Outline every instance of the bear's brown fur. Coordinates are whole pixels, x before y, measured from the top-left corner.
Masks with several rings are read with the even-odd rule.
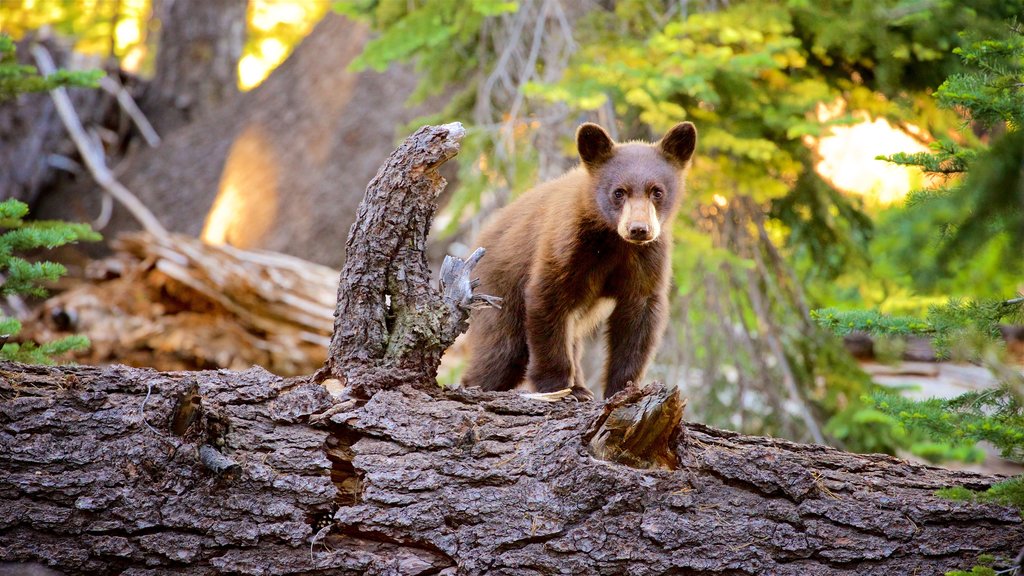
[[[488,251],[478,266],[481,293],[503,297],[503,308],[476,310],[471,317],[469,335],[471,359],[463,384],[491,390],[511,390],[527,377],[540,392],[551,392],[570,387],[577,398],[592,399],[581,370],[582,338],[607,316],[607,360],[605,370],[605,398],[642,377],[663,333],[667,314],[666,301],[670,278],[671,224],[684,188],[683,174],[696,144],[696,130],[690,122],[676,124],[657,144],[633,143],[616,144],[600,126],[584,123],[576,133],[581,165],[555,180],[539,185],[497,213],[476,241]]]

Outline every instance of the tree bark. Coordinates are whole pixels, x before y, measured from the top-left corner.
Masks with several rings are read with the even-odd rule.
[[[430,202],[441,184],[436,167],[457,151],[458,126],[422,128],[394,153],[371,184],[353,234],[338,300],[335,338],[319,385],[309,378],[281,379],[262,370],[166,373],[122,367],[36,367],[0,363],[0,549],[11,570],[42,564],[69,574],[590,574],[712,574],[847,575],[932,574],[971,566],[983,552],[1010,559],[1024,544],[1020,513],[1010,507],[949,501],[933,494],[943,486],[985,489],[999,478],[933,468],[879,455],[855,455],[824,447],[742,435],[678,421],[683,405],[677,392],[658,385],[629,387],[604,403],[544,403],[516,394],[439,388],[430,381],[441,351],[463,326],[466,307],[474,304],[469,277],[474,260],[446,267],[446,290],[434,291],[419,267]]]
[[[436,371],[444,351],[467,326],[471,289],[468,284],[455,300],[445,298],[430,285],[431,272],[426,260],[426,241],[438,197],[446,184],[438,172],[438,167],[457,154],[464,130],[459,123],[437,127],[423,127],[409,138],[392,154],[369,185],[348,238],[345,264],[340,277],[333,335],[324,367],[317,379],[337,378],[359,396],[369,397],[379,390],[405,383],[436,385]]]
[[[247,0],[158,0],[153,5],[160,22],[160,32],[155,75],[148,87],[142,103],[143,108],[159,134],[164,135],[215,109],[237,94],[237,69],[245,41],[246,13]]]
[[[933,574],[971,566],[982,552],[1012,557],[1024,543],[1019,512],[1007,507],[958,503],[934,496],[936,488],[959,485],[982,490],[996,478],[928,467],[880,455],[857,456],[828,448],[735,434],[690,423],[673,447],[679,459],[678,469],[640,469],[592,458],[583,439],[602,411],[601,403],[541,403],[507,393],[401,387],[376,393],[366,404],[338,412],[322,424],[308,424],[311,416],[333,405],[327,390],[304,379],[283,380],[257,368],[244,372],[165,373],[121,367],[36,367],[0,365],[0,547],[7,562],[42,563],[68,574],[793,574]],[[224,478],[202,463],[199,452],[206,445],[238,464],[238,474]],[[179,416],[198,397],[198,415]]]

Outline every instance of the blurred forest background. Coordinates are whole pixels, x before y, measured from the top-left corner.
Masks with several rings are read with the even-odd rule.
[[[308,373],[323,357],[344,241],[365,186],[396,142],[421,124],[461,121],[468,132],[435,221],[430,257],[468,254],[477,228],[492,212],[541,180],[558,175],[576,163],[572,134],[582,121],[597,121],[618,140],[655,138],[677,122],[691,119],[701,131],[685,204],[677,223],[671,326],[648,377],[678,384],[690,399],[688,418],[740,431],[835,444],[852,450],[912,453],[933,460],[982,458],[973,441],[986,438],[1019,460],[1024,442],[1020,405],[1024,276],[1023,96],[1024,37],[1018,21],[1024,1],[1014,0],[167,0],[0,0],[0,31],[18,42],[17,60],[38,67],[29,45],[40,41],[66,70],[103,69],[105,86],[70,90],[78,116],[116,178],[170,231],[187,236],[126,237],[101,267],[119,233],[140,229],[137,218],[97,186],[46,93],[29,94],[0,105],[0,198],[25,201],[35,217],[92,223],[107,240],[56,253],[79,278],[54,286],[60,294],[40,308],[8,300],[6,314],[22,316],[25,340],[81,331],[93,341],[76,359],[190,368],[261,364],[282,373]],[[902,405],[893,389],[916,397],[974,395],[958,404]],[[457,383],[462,363],[457,345],[438,380]],[[116,99],[130,93],[158,140]],[[599,375],[600,346],[593,346],[588,374]],[[313,263],[236,249],[277,251]],[[968,420],[942,420],[966,405]]]

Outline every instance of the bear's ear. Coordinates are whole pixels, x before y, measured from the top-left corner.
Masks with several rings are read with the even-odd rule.
[[[594,123],[585,123],[579,127],[576,136],[578,151],[581,159],[589,171],[600,167],[612,157],[614,144],[611,138],[603,128]]]
[[[666,157],[673,163],[681,168],[685,167],[694,151],[697,137],[697,133],[694,125],[690,122],[683,122],[676,125],[666,133],[664,137],[659,141],[658,146]]]

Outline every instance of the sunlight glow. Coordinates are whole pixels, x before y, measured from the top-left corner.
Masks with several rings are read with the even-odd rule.
[[[308,34],[324,14],[329,6],[329,2],[302,0],[250,0],[248,18],[251,40],[238,66],[238,86],[243,91],[251,90],[263,82],[275,68],[283,62],[301,39]]]
[[[904,152],[910,153],[928,151],[927,145],[881,118],[871,121],[866,112],[857,112],[853,115],[862,121],[854,125],[833,127],[828,135],[818,140],[809,137],[806,142],[815,149],[821,158],[814,168],[821,176],[842,191],[863,196],[868,200],[884,206],[902,201],[909,191],[920,186],[920,172],[914,169],[892,165],[882,160],[877,160],[876,156]],[[843,111],[839,108],[822,106],[819,110],[819,119],[825,120],[836,117]],[[915,134],[922,134],[920,128],[911,125],[907,130]]]
[[[246,91],[258,86],[270,73],[270,69],[265,61],[255,54],[250,54],[241,58],[238,65],[239,87],[241,90]]]
[[[257,125],[249,125],[235,140],[228,155],[218,188],[219,192],[209,212],[200,238],[209,244],[227,244],[245,249],[255,247],[274,224],[278,209],[278,183],[279,175],[271,137]]]
[[[141,20],[137,19],[130,19],[126,18],[119,21],[116,26],[114,31],[115,45],[115,51],[118,53],[123,53],[132,46],[142,41],[142,36],[140,28],[141,24]]]
[[[305,3],[257,0],[253,4],[252,13],[250,19],[250,26],[263,31],[269,31],[279,24],[296,25],[302,24],[307,19]]]

